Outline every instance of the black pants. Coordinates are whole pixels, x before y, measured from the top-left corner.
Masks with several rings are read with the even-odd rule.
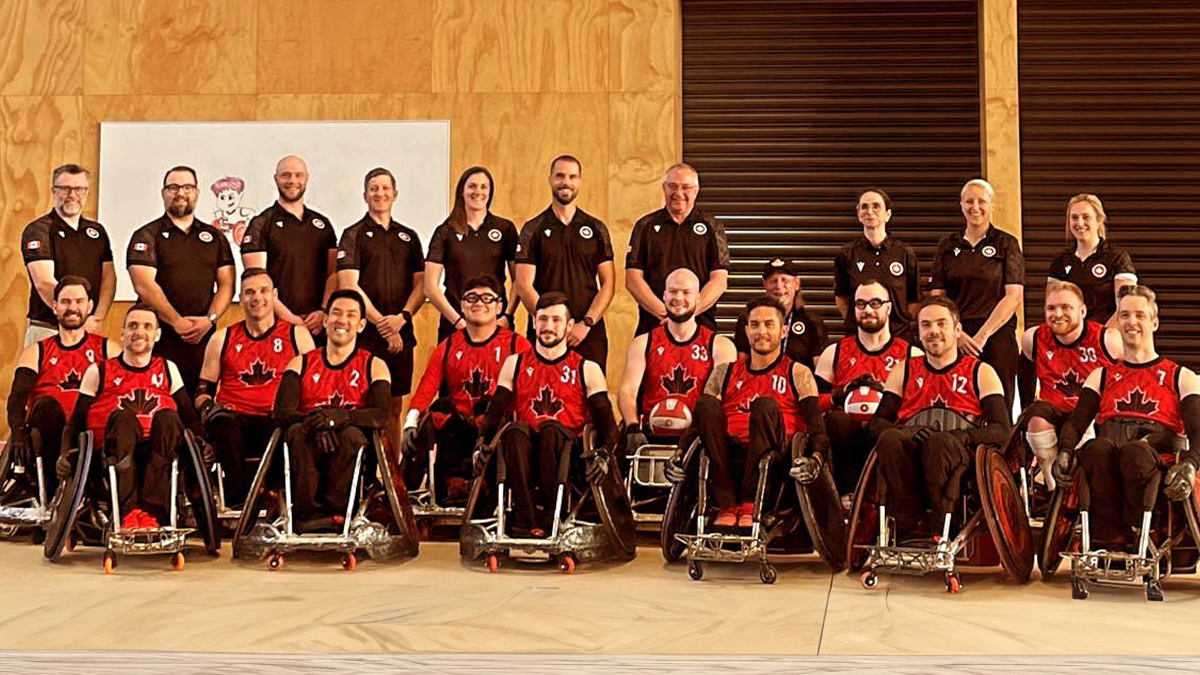
[[[216,330],[210,330],[198,344],[188,344],[169,326],[160,323],[162,334],[154,349],[154,355],[162,357],[175,363],[178,368],[189,397],[194,397],[196,388],[198,384],[207,341]]]
[[[558,422],[547,422],[536,431],[523,423],[514,423],[507,427],[500,439],[500,450],[497,467],[497,482],[503,483],[513,494],[513,514],[512,525],[516,528],[546,527],[553,516],[558,487],[568,484],[575,436]],[[537,471],[536,482],[532,473],[535,466]]]
[[[596,362],[601,368],[603,372],[607,373],[608,340],[605,323],[602,319],[594,325],[589,332],[587,337],[572,349],[586,359]],[[532,318],[529,319],[527,333],[527,338],[531,344],[536,344],[536,333]]]
[[[404,480],[409,490],[418,489],[427,472],[429,459],[428,451],[435,443],[437,448],[435,477],[436,483],[434,489],[440,501],[448,495],[447,480],[453,478],[470,480],[472,473],[472,453],[478,438],[478,431],[473,421],[467,419],[455,410],[448,399],[437,399],[430,406],[429,414],[424,417],[417,429],[416,453],[405,460]]]
[[[710,459],[710,480],[713,500],[720,509],[754,501],[759,478],[759,462],[765,453],[783,448],[786,443],[786,430],[777,401],[769,397],[760,397],[751,404],[749,426],[749,448],[744,448],[728,435],[726,418],[720,401],[709,395],[702,395],[697,403],[693,418],[704,447]],[[734,466],[739,458],[742,463],[740,490],[735,487]]]
[[[1013,405],[1015,385],[1020,355],[1015,333],[1015,323],[1009,323],[997,330],[986,342],[980,355],[980,360],[991,365],[998,375],[1003,387],[1007,407],[1010,411]],[[986,319],[963,319],[962,324],[963,330],[973,336],[984,323]]]
[[[944,514],[953,513],[960,497],[963,477],[971,467],[973,460],[971,454],[961,441],[948,432],[933,432],[923,446],[919,446],[909,438],[909,429],[891,428],[881,434],[877,442],[878,489],[889,512],[896,520],[898,530],[902,533],[910,533],[921,525],[922,517],[927,504],[933,508],[934,521],[928,524],[932,531],[940,532]]]
[[[252,472],[247,470],[246,458],[261,457],[275,428],[273,421],[268,417],[233,413],[220,415],[211,421],[206,431],[208,439],[213,445],[217,459],[224,473],[223,481],[226,507],[238,509],[247,496]]]
[[[292,481],[293,508],[297,520],[306,520],[322,514],[329,515],[344,515],[351,498],[350,491],[358,449],[366,446],[368,442],[364,431],[354,426],[346,426],[336,432],[337,440],[335,451],[327,454],[308,436],[303,424],[296,424],[288,429],[285,436],[290,453]],[[364,465],[368,459],[364,452]]]
[[[1121,523],[1127,528],[1141,525],[1143,512],[1152,510],[1155,506],[1165,467],[1156,448],[1145,439],[1133,440],[1119,444],[1107,438],[1096,438],[1087,442],[1079,451],[1081,478],[1079,487],[1080,509],[1089,511],[1092,521],[1098,525]]]
[[[148,438],[143,435],[141,424],[134,413],[119,408],[110,415],[105,428],[105,455],[115,460],[121,514],[126,514],[138,507],[162,521],[168,515],[171,481],[171,465],[182,442],[184,427],[176,410],[161,410],[154,415]]]
[[[413,374],[414,352],[417,345],[409,323],[401,330],[405,348],[395,354],[388,350],[387,342],[373,325],[368,325],[359,336],[359,345],[383,361],[388,367],[391,379],[391,397],[398,398],[407,395],[411,390]]]
[[[40,438],[40,452],[43,459],[43,474],[47,497],[53,495],[58,485],[58,480],[55,466],[61,450],[62,433],[66,423],[65,413],[57,400],[48,396],[42,396],[34,399],[31,404],[26,417],[26,424],[30,433],[36,431]],[[33,473],[35,467],[26,467],[27,472]]]
[[[853,493],[872,447],[869,433],[866,425],[854,419],[842,409],[834,408],[825,415],[826,428],[830,441],[830,447],[834,456],[824,458],[830,465],[838,492],[843,495]]]

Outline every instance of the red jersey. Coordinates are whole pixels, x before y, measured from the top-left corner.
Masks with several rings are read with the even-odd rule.
[[[257,339],[247,331],[245,320],[229,326],[221,349],[219,383],[216,398],[217,402],[239,413],[258,416],[269,416],[273,409],[277,389],[288,364],[300,351],[295,341],[292,324],[279,319],[273,327]]]
[[[1111,366],[1116,361],[1107,352],[1104,341],[1105,328],[1097,323],[1085,321],[1083,331],[1077,340],[1069,345],[1060,342],[1046,323],[1037,327],[1034,334],[1034,350],[1036,375],[1040,386],[1038,398],[1048,403],[1061,412],[1070,413],[1076,407],[1086,379],[1095,368]]]
[[[356,347],[355,351],[342,363],[335,366],[328,362],[325,348],[315,349],[303,355],[300,377],[301,382],[299,408],[300,413],[307,413],[319,408],[346,408],[355,409],[365,407],[371,380],[371,364],[373,356],[369,350]]]
[[[455,332],[440,343],[429,358],[425,371],[410,403],[411,409],[427,411],[436,398],[449,398],[458,412],[468,419],[472,418],[478,401],[494,392],[502,364],[512,354],[526,352],[531,343],[508,328],[498,327],[491,336],[480,342],[473,342],[463,329]]]
[[[137,368],[127,365],[121,355],[99,362],[99,385],[93,402],[88,411],[87,427],[102,438],[110,415],[118,409],[134,411],[144,436],[149,434],[153,416],[161,410],[175,410],[177,406],[172,396],[173,385],[167,361],[155,355],[145,367]]]
[[[946,408],[972,420],[978,420],[982,415],[981,401],[977,387],[977,372],[981,363],[976,357],[960,353],[959,358],[946,368],[935,370],[928,363],[925,356],[910,357],[907,361],[901,409],[898,414],[898,422],[902,424],[921,411],[930,408]]]
[[[1120,362],[1104,368],[1100,392],[1100,406],[1096,421],[1097,427],[1112,418],[1134,418],[1155,421],[1180,434],[1185,433],[1180,411],[1179,378],[1181,370],[1178,363],[1159,357],[1145,364],[1131,364]]]
[[[792,375],[795,361],[781,353],[780,357],[772,364],[761,370],[751,369],[749,355],[741,354],[729,367],[722,388],[722,405],[726,417],[728,434],[744,446],[749,444],[749,425],[751,404],[761,396],[775,397],[779,405],[789,441],[793,435],[806,430],[806,423],[801,414],[799,403],[800,397]]]
[[[537,353],[536,349],[532,349],[518,356],[513,384],[514,404],[517,419],[536,431],[545,421],[556,420],[572,433],[577,435],[590,420],[583,369],[584,358],[573,350],[568,350],[565,355],[552,361],[547,361]]]
[[[83,340],[71,347],[63,346],[60,334],[37,342],[39,352],[37,380],[29,399],[29,403],[40,397],[51,397],[60,404],[67,418],[71,416],[76,402],[83,374],[90,365],[105,360],[107,341],[103,336],[88,333]]]
[[[652,329],[648,334],[645,356],[645,370],[638,393],[638,408],[645,424],[654,406],[670,396],[680,397],[688,407],[689,411],[694,411],[696,403],[713,368],[713,345],[717,334],[707,327],[698,325],[690,341],[677,342],[664,324]]]
[[[910,356],[911,345],[905,340],[894,336],[880,350],[873,352],[866,349],[859,341],[857,335],[849,335],[840,340],[835,347],[833,371],[833,380],[830,384],[835,387],[844,387],[849,383],[864,375],[869,375],[877,382],[881,384],[885,383],[889,373],[897,364],[902,363]]]

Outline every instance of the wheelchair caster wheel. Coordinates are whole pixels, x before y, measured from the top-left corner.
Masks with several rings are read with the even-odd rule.
[[[1089,592],[1087,582],[1081,579],[1072,579],[1072,598],[1078,600],[1084,600],[1088,598]]]
[[[499,561],[498,557],[494,554],[489,554],[487,558],[486,564],[488,569],[490,573],[497,573],[499,566]]]
[[[565,574],[572,574],[577,566],[574,557],[569,554],[565,554],[559,557],[559,569]]]
[[[962,589],[961,579],[957,573],[947,573],[945,580],[946,591],[951,594],[957,594]]]
[[[73,536],[68,536],[65,547],[66,552],[75,552],[76,544]]]
[[[279,554],[274,554],[269,557],[267,562],[268,568],[272,571],[278,571],[282,570],[285,564],[285,559],[283,555]]]
[[[1162,602],[1164,598],[1162,589],[1160,584],[1158,581],[1151,579],[1145,579],[1145,592],[1147,601],[1156,602]]]
[[[872,571],[864,571],[860,576],[859,580],[862,587],[869,590],[876,588],[878,584],[878,575]]]
[[[357,561],[354,553],[347,553],[343,555],[341,562],[342,569],[348,572],[353,572],[356,568]]]
[[[106,551],[103,558],[103,568],[106,574],[113,574],[113,571],[116,566],[116,555],[111,551]]]
[[[40,545],[44,544],[46,534],[44,530],[40,528],[35,528],[31,533],[31,540],[34,545]]]
[[[182,571],[185,566],[185,558],[183,553],[177,552],[171,556],[171,568],[176,571]]]
[[[691,561],[688,564],[688,576],[693,580],[698,581],[702,579],[704,572],[701,562]]]
[[[775,583],[777,579],[777,572],[775,568],[768,564],[766,564],[760,567],[760,580],[765,584],[770,585]]]

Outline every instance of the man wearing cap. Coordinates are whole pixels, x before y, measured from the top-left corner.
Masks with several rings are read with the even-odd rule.
[[[785,310],[783,349],[787,356],[811,369],[827,343],[826,331],[822,320],[807,310],[804,306],[800,285],[800,269],[794,261],[782,258],[773,258],[764,265],[762,275],[765,294],[778,302]],[[743,314],[738,319],[734,332],[734,343],[738,353],[747,355],[750,351],[750,346],[746,337],[746,318]]]

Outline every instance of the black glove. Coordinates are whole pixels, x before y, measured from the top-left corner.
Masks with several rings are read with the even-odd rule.
[[[475,478],[484,474],[491,457],[492,449],[488,444],[480,442],[476,444],[475,448],[472,454],[472,465]]]
[[[342,408],[321,408],[312,411],[306,415],[303,421],[306,430],[311,434],[324,431],[335,431],[348,425],[350,417],[349,410]]]
[[[213,419],[218,417],[225,413],[229,413],[230,411],[214,399],[209,398],[199,411],[201,424],[205,429],[209,429]]]
[[[612,454],[608,449],[602,446],[593,450],[588,460],[585,471],[585,476],[588,482],[593,484],[601,482],[609,472],[612,459]]]
[[[684,481],[686,477],[686,473],[683,464],[683,458],[681,452],[676,451],[667,461],[664,466],[664,477],[672,483],[680,483]]]
[[[642,446],[648,444],[648,440],[646,435],[641,429],[639,424],[628,424],[624,427],[623,436],[626,451],[626,455],[631,454]]]
[[[338,446],[338,437],[335,431],[330,430],[316,432],[313,437],[317,450],[324,454],[332,454],[336,453]]]
[[[1073,452],[1061,450],[1056,458],[1051,471],[1052,476],[1059,487],[1068,488],[1073,485]]]
[[[414,426],[403,429],[401,443],[401,453],[409,455],[415,455],[417,451],[416,443],[418,434],[418,427]]]
[[[31,440],[28,434],[23,429],[13,431],[8,443],[11,454],[11,461],[15,464],[30,469],[35,463],[33,447]]]
[[[205,470],[211,470],[217,463],[215,448],[202,438],[196,437],[195,441],[203,463]]]
[[[1191,494],[1196,476],[1196,467],[1193,462],[1186,459],[1180,461],[1174,466],[1169,469],[1166,475],[1164,493],[1174,501],[1181,501],[1188,498]]]
[[[934,432],[940,430],[939,425],[935,424],[934,426],[920,426],[914,431],[910,437],[911,441],[919,446],[923,446]]]
[[[794,459],[789,474],[796,480],[802,484],[808,484],[813,482],[820,476],[824,461],[822,456],[813,454]]]
[[[969,429],[957,429],[949,432],[949,433],[969,450],[972,448],[972,444]]]
[[[61,453],[55,465],[56,475],[60,482],[68,480],[74,472],[75,468],[75,459],[78,454],[78,449],[69,449]]]

